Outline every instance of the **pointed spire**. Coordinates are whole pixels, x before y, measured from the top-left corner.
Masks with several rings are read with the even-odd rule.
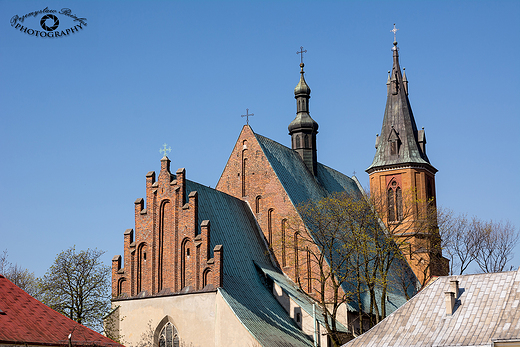
[[[369,174],[378,170],[405,164],[421,165],[433,172],[437,171],[430,163],[426,154],[424,146],[425,142],[424,130],[418,132],[408,97],[408,83],[405,72],[402,75],[399,63],[399,50],[395,36],[397,30],[394,23],[394,29],[390,31],[394,32],[394,40],[392,49],[393,63],[392,69],[388,76],[387,83],[387,100],[381,133],[377,140],[377,147],[374,159],[370,167],[366,170]]]
[[[292,149],[298,152],[309,170],[316,176],[317,170],[317,161],[316,140],[316,136],[318,128],[318,123],[313,120],[309,113],[309,102],[311,90],[307,84],[304,77],[304,64],[302,60],[300,64],[300,79],[294,91],[295,98],[297,103],[297,114],[294,120],[289,124],[288,129],[291,136],[292,144]],[[304,53],[302,46],[301,51],[296,53],[300,54]]]

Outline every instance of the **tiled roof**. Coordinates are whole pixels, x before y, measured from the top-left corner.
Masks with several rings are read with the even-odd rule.
[[[439,277],[432,283],[396,311],[366,333],[344,345],[344,347],[365,346],[492,346],[493,342],[499,340],[520,340],[520,269],[517,271],[485,274]],[[445,305],[445,292],[450,290],[450,280],[459,280],[459,296],[453,315],[447,315]]]
[[[121,345],[94,331],[74,321],[51,309],[29,295],[6,278],[0,274],[0,344],[18,345],[18,344],[58,346],[68,346],[68,337],[72,332],[72,344],[79,347],[94,346],[107,346],[116,347]]]
[[[347,192],[361,197],[363,193],[360,189],[357,181],[335,170],[320,163],[317,166],[317,176],[312,175],[296,152],[285,146],[261,135],[255,134],[268,160],[288,195],[292,203],[297,207],[301,204],[321,199],[335,192]],[[406,302],[406,297],[396,277],[404,267],[410,275],[405,278],[416,279],[405,260],[396,260],[389,274],[392,284],[388,287],[387,315]],[[370,295],[365,291],[362,295],[363,307],[370,308]],[[417,287],[416,283],[409,283],[408,288],[408,297],[414,296]],[[349,309],[354,311],[358,310],[357,302],[350,302]],[[344,283],[344,291],[349,291],[348,284]]]
[[[378,138],[378,143],[375,156],[372,163],[366,171],[370,171],[384,166],[393,165],[413,164],[425,166],[436,172],[436,169],[431,165],[425,152],[422,152],[419,146],[419,134],[412,111],[405,85],[399,64],[398,53],[397,47],[394,47],[393,54],[394,55],[391,76],[390,85],[388,89],[387,98],[381,134]],[[391,155],[389,148],[391,138],[400,143],[400,147],[398,155]],[[424,130],[421,130],[421,136],[424,140]]]
[[[186,185],[187,192],[197,191],[199,197],[198,202],[199,225],[203,220],[210,220],[211,224],[211,248],[219,244],[223,245],[224,261],[223,287],[219,291],[237,317],[262,346],[312,346],[312,342],[299,328],[275,298],[267,284],[262,282],[262,278],[256,268],[255,263],[270,264],[269,253],[251,211],[245,202],[229,195],[194,182],[187,180]],[[269,269],[272,265],[266,265]]]

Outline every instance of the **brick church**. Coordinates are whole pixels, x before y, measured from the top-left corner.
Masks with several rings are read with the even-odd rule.
[[[311,91],[304,78],[304,64],[300,63],[300,80],[294,91],[296,102],[296,116],[289,124],[290,148],[254,132],[249,125],[244,126],[215,189],[189,180],[185,168],[171,173],[169,158],[165,155],[161,160],[159,173],[146,173],[146,198],[135,200],[135,228],[124,231],[124,255],[112,259],[112,278],[113,310],[110,316],[115,331],[125,345],[186,346],[331,346],[326,333],[323,313],[311,297],[318,291],[319,283],[312,274],[313,265],[308,253],[297,248],[299,234],[288,227],[288,222],[298,218],[305,225],[298,207],[310,201],[317,201],[338,192],[361,196],[363,191],[355,176],[349,177],[319,162],[317,148],[318,123],[310,116],[309,103]],[[406,261],[398,262],[394,271],[411,269],[406,292],[398,285],[390,285],[386,297],[387,314],[395,311],[431,277],[446,274],[446,261],[442,256],[435,230],[417,232],[418,222],[435,203],[435,170],[426,156],[424,130],[417,130],[408,98],[408,81],[400,69],[397,42],[393,42],[393,66],[387,81],[387,101],[381,134],[377,137],[375,157],[369,169],[371,195],[381,195],[383,203],[378,207],[382,222],[401,244]],[[360,307],[347,301],[338,312],[338,329],[347,336],[355,330],[356,311],[368,311],[368,294],[362,293],[365,304]],[[410,217],[405,213],[408,195],[414,196]],[[341,287],[345,293],[350,289]]]

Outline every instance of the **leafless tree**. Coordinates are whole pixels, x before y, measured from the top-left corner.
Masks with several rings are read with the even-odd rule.
[[[102,318],[110,311],[110,268],[102,263],[100,257],[105,252],[95,249],[89,249],[77,252],[74,246],[58,254],[52,265],[41,280],[41,286],[43,294],[42,302],[55,310],[80,323],[98,331],[102,331]]]

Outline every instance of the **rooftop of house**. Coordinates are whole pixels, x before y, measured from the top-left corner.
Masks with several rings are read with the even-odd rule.
[[[396,311],[366,333],[344,345],[343,347],[366,346],[490,346],[503,341],[520,341],[520,269],[515,271],[496,273],[439,277]],[[446,297],[450,291],[454,293],[453,305]],[[453,289],[453,282],[458,280],[458,294]]]
[[[68,346],[68,337],[71,333],[72,346],[82,347],[103,346],[112,347],[123,346],[102,335],[72,320],[53,310],[29,295],[6,278],[0,274],[0,345],[6,344],[11,345],[35,345],[58,346]]]

